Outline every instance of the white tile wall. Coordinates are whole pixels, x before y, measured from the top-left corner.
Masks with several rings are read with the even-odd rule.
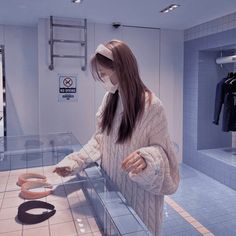
[[[195,26],[188,29],[184,31],[184,40],[186,41],[198,38],[216,33],[236,28],[236,12],[213,20]]]

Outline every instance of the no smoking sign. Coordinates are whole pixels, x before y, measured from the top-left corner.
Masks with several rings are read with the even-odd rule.
[[[77,76],[65,76],[59,75],[59,101],[77,101]]]

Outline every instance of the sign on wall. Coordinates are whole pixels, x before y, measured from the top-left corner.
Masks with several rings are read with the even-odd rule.
[[[77,86],[77,76],[59,75],[59,88],[58,101],[61,102],[74,101],[78,101]]]

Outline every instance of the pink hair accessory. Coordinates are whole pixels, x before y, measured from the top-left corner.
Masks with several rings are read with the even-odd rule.
[[[102,44],[99,44],[96,50],[95,49],[95,54],[99,53],[99,54],[103,55],[103,56],[108,58],[109,59],[113,61],[114,60],[113,57],[112,51]]]
[[[53,192],[52,187],[52,185],[48,183],[40,181],[28,181],[23,184],[22,184],[21,188],[21,192],[20,192],[19,196],[25,199],[35,199],[42,198],[47,196]],[[30,189],[39,188],[41,187],[50,188],[50,189],[51,190],[38,192],[30,191]]]
[[[29,181],[33,182],[32,181],[44,182],[44,184],[47,180],[46,176],[40,174],[34,173],[25,173],[21,174],[18,178],[17,184],[18,186],[22,186],[25,183]],[[32,180],[30,179],[34,179],[33,178],[37,180]]]

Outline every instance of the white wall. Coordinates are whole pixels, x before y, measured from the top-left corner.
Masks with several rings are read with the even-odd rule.
[[[8,131],[8,135],[40,133],[61,132],[69,131],[74,133],[82,144],[85,144],[94,131],[95,125],[95,113],[105,92],[98,82],[93,81],[88,67],[86,72],[81,71],[82,60],[58,59],[55,60],[55,68],[52,72],[48,68],[50,63],[49,58],[49,28],[48,20],[42,19],[39,22],[37,32],[34,28],[26,27],[18,27],[8,26],[0,27],[0,39],[5,44],[6,52],[6,61],[7,99]],[[89,23],[88,28],[88,61],[98,44],[106,42],[114,38],[122,39],[128,43],[137,58],[142,78],[147,86],[159,96],[165,105],[171,137],[180,147],[179,157],[181,157],[182,151],[182,126],[183,58],[183,31],[149,29],[122,27],[115,29],[110,25]],[[78,75],[78,102],[58,102],[58,74],[73,74]],[[69,50],[75,53],[83,51],[79,48],[74,49],[63,46],[55,49],[61,52]],[[73,32],[67,32],[66,37],[70,36],[77,37]],[[56,37],[64,37],[64,35],[56,31]]]
[[[55,59],[55,69],[51,71],[48,68],[50,63],[49,58],[49,47],[48,42],[49,38],[48,25],[48,20],[41,19],[38,26],[38,44],[39,78],[39,133],[64,132],[73,132],[80,142],[81,143],[85,143],[92,134],[95,128],[94,125],[94,82],[90,74],[88,68],[85,72],[81,70],[82,61],[67,59]],[[78,77],[78,102],[58,102],[58,74],[76,74]],[[89,39],[88,42],[88,56],[94,51],[94,27],[89,25],[88,34]],[[73,53],[75,54],[80,51],[77,50]],[[71,33],[73,37],[73,33]]]
[[[37,57],[37,31],[36,27],[8,26],[0,26],[0,43],[5,46],[5,58],[6,80],[6,89],[7,111],[7,133],[10,137],[12,135],[33,134],[38,133],[38,75],[37,64],[38,66]]]
[[[163,102],[165,107],[168,120],[170,133],[174,141],[179,146],[178,159],[182,160],[183,131],[183,31],[167,30],[163,29],[161,30],[160,55],[160,97]]]
[[[79,64],[82,64],[78,60],[60,59],[55,62],[55,70],[49,71],[48,67],[49,63],[48,56],[48,22],[44,20],[40,20],[38,31],[39,39],[39,90],[39,96],[40,133],[55,132],[62,132],[66,131],[73,132],[82,144],[86,143],[94,131],[95,125],[95,114],[105,92],[99,83],[94,81],[91,76],[89,69],[85,72],[81,71]],[[90,58],[98,44],[107,42],[112,39],[117,38],[126,41],[133,51],[138,60],[141,75],[144,81],[150,89],[157,93],[159,86],[159,30],[142,29],[122,27],[118,29],[114,29],[111,25],[101,24],[88,24],[88,56]],[[57,98],[58,94],[58,74],[77,74],[79,78],[78,83],[79,102],[73,102],[59,103]],[[73,32],[67,33],[67,39],[69,33],[73,40]],[[71,49],[65,48],[65,52]],[[56,50],[63,50],[56,47]]]

